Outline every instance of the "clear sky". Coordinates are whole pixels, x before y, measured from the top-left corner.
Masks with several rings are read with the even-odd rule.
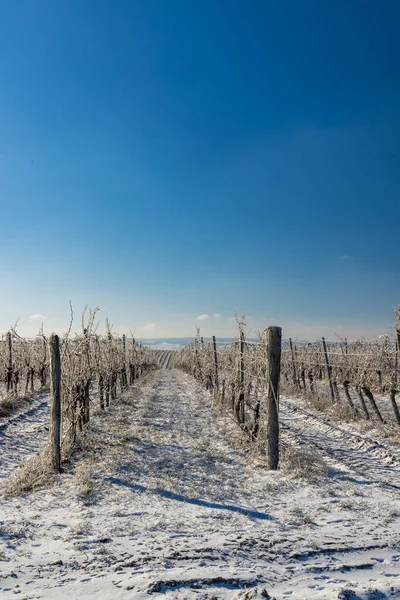
[[[1,267],[0,332],[18,319],[21,334],[33,335],[44,318],[45,331],[67,328],[70,299],[77,314],[86,303],[101,307],[100,318],[109,315],[117,331],[152,337],[192,335],[198,323],[205,335],[229,336],[234,331],[233,310],[246,309],[253,330],[272,324],[283,326],[285,337],[313,339],[322,335],[373,336],[392,326],[392,307],[400,302],[400,195],[400,3],[396,0],[292,0],[34,0],[0,0],[0,131]]]

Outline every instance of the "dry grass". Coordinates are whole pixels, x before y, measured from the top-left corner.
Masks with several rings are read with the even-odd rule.
[[[77,469],[75,477],[75,485],[78,496],[82,499],[86,499],[90,498],[93,494],[94,490],[94,481],[93,477],[94,473],[94,468],[92,465],[85,463],[87,464],[80,465]]]
[[[19,496],[23,493],[32,491],[42,487],[47,486],[54,482],[56,477],[52,467],[49,448],[45,448],[40,453],[29,458],[10,476],[3,486],[3,493],[5,497],[12,497]]]
[[[340,402],[331,403],[326,413],[332,420],[339,422],[344,422],[348,423],[356,419],[354,410],[352,409],[350,405],[342,401]]]
[[[396,445],[400,445],[400,428],[398,427],[394,427],[390,429],[388,436],[391,442]]]
[[[297,478],[304,479],[312,479],[326,476],[328,472],[328,468],[324,460],[315,449],[292,446],[282,451],[281,462],[281,468],[285,471]]]
[[[0,399],[0,418],[8,417],[15,411],[21,408],[26,406],[29,402],[29,398],[25,397],[6,396]]]
[[[305,396],[306,395],[301,396],[305,399],[306,406],[311,409],[324,413],[328,411],[332,405],[332,401],[330,396],[325,393],[320,393],[315,395]]]

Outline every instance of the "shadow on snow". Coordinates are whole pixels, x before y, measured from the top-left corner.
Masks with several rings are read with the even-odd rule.
[[[126,487],[136,492],[149,492],[160,496],[166,499],[175,500],[181,502],[185,502],[194,505],[221,510],[226,510],[244,515],[250,518],[264,520],[272,520],[271,516],[267,514],[237,506],[207,501],[196,498],[191,498],[165,490],[158,488],[151,489],[139,484],[133,484],[121,479],[113,477],[109,477],[104,480],[116,485]]]

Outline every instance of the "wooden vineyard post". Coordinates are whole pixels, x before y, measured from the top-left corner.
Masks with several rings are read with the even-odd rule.
[[[84,424],[88,424],[90,420],[90,380],[88,380],[85,385],[84,388]]]
[[[59,337],[53,333],[50,338],[50,388],[51,410],[51,441],[52,463],[54,471],[61,472],[61,449],[60,445],[61,437],[61,365],[60,356]]]
[[[343,383],[343,385],[347,401],[352,410],[354,415],[358,415],[358,411],[351,397],[351,395],[349,391],[350,382],[346,379]]]
[[[106,407],[109,407],[110,399],[111,381],[110,376],[108,376],[106,381],[105,396],[106,403]]]
[[[245,332],[241,331],[240,340],[240,401],[239,399],[240,405],[240,419],[241,423],[245,423],[245,414],[244,410],[245,406],[244,383],[244,333]]]
[[[47,352],[46,341],[44,337],[43,339],[43,359],[42,372],[41,383],[42,387],[46,387],[46,366]]]
[[[395,417],[398,425],[400,425],[400,414],[396,399],[397,388],[398,380],[399,354],[400,350],[400,329],[396,329],[395,352],[395,360],[393,382],[392,387],[390,391],[390,398]]]
[[[239,355],[239,395],[236,400],[235,405],[235,415],[236,419],[239,424],[243,424],[245,420],[244,407],[244,332],[240,330]]]
[[[362,391],[368,399],[378,419],[381,423],[385,423],[385,421],[382,416],[377,405],[376,404],[374,397],[370,389],[365,386],[362,386]]]
[[[90,417],[90,374],[91,370],[90,361],[90,342],[88,333],[87,329],[84,329],[85,343],[86,364],[87,372],[87,380],[84,386],[83,393],[83,416],[82,414],[84,424],[89,423]]]
[[[100,405],[100,409],[103,410],[105,409],[104,400],[104,378],[102,374],[100,374],[99,379],[99,389]]]
[[[7,391],[11,391],[12,390],[13,380],[13,367],[12,346],[12,333],[8,331],[7,335],[8,349],[8,355],[9,361],[8,359],[7,380]]]
[[[269,470],[277,470],[279,463],[279,390],[280,374],[282,329],[280,327],[272,326],[266,329],[267,359],[268,376],[267,391],[267,403],[268,419],[267,424]]]
[[[214,399],[219,397],[219,390],[218,369],[218,361],[216,344],[216,340],[215,336],[212,336],[213,344],[214,365],[215,375],[215,381],[214,388],[215,390]]]
[[[358,394],[361,405],[366,419],[368,420],[371,418],[370,417],[365,401],[361,388],[358,385],[356,389],[356,390]]]
[[[199,341],[196,337],[195,342],[195,363],[193,375],[200,381],[203,380],[203,376],[201,364],[201,358],[200,360],[201,352],[199,351]],[[200,343],[203,344],[203,338],[201,338],[201,342]]]
[[[293,381],[296,387],[299,387],[299,382],[297,374],[296,363],[294,350],[292,340],[293,339],[289,338],[289,342],[291,353],[292,362],[293,374]]]
[[[331,372],[331,368],[329,362],[326,344],[325,338],[323,336],[322,338],[323,348],[328,377],[329,381],[331,396],[333,401],[335,401],[335,395],[333,386],[332,381]]]
[[[126,364],[126,336],[127,335],[123,334],[122,339],[122,344],[123,360],[121,378],[121,388],[123,389],[127,389],[128,387],[127,373]]]
[[[138,354],[138,348],[136,342],[136,341],[133,337],[132,342],[132,349],[128,351],[128,355],[130,375],[130,383],[134,384],[137,377],[136,368],[136,362]]]

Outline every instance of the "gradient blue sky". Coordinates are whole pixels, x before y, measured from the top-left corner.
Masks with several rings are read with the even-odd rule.
[[[70,299],[77,313],[85,303],[101,307],[101,319],[109,315],[117,331],[157,337],[191,335],[199,323],[204,334],[229,335],[234,332],[233,309],[246,308],[253,330],[273,324],[283,325],[285,336],[311,339],[323,335],[371,336],[389,328],[393,320],[392,307],[400,302],[399,253],[400,173],[400,4],[397,0],[373,1],[165,0],[0,0],[0,138],[1,258],[0,331],[20,318],[19,332],[32,336],[44,315],[45,330],[61,330],[67,326]]]

